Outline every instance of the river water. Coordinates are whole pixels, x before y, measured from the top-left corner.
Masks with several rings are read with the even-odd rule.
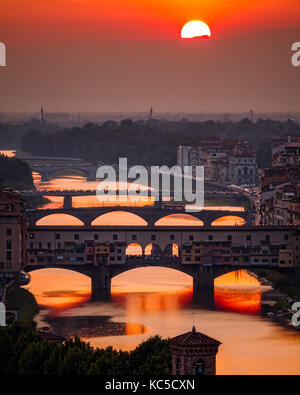
[[[128,350],[132,349],[150,336],[157,334],[167,338],[190,331],[193,325],[200,331],[222,342],[217,360],[217,374],[300,374],[300,339],[299,335],[262,317],[261,312],[262,306],[268,299],[269,287],[263,287],[256,278],[243,271],[222,276],[215,283],[215,309],[201,309],[193,305],[192,296],[192,280],[186,275],[170,269],[149,267],[130,271],[119,276],[112,281],[112,301],[108,303],[90,301],[90,280],[81,274],[59,269],[46,269],[32,273],[32,280],[28,288],[35,296],[42,309],[37,318],[38,326],[53,329],[59,334],[79,335],[93,346],[98,347],[112,346],[119,349]],[[39,190],[96,190],[96,183],[90,182],[76,174],[58,178],[42,184],[39,175],[34,174],[35,184]],[[141,219],[128,214],[111,214],[98,220],[97,225],[142,225]],[[162,221],[159,225],[200,225],[192,218],[175,215]],[[233,213],[231,217],[221,219],[213,225],[242,225],[243,221],[238,216],[241,207],[230,207]],[[75,225],[76,220],[62,216],[53,216],[45,219],[40,225]],[[104,205],[94,197],[78,197],[72,200],[75,207],[84,207]],[[45,208],[57,208],[62,206],[62,198],[52,198]],[[105,322],[106,332],[96,329]],[[148,201],[134,203],[139,205],[152,204]],[[11,150],[9,156],[15,155]]]

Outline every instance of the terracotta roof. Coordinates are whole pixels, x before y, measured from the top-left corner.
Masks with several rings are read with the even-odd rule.
[[[169,340],[170,345],[185,346],[220,346],[222,343],[201,333],[196,331],[195,327],[193,327],[192,331],[185,334],[180,335]]]

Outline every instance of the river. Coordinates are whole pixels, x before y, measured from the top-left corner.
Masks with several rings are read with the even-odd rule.
[[[300,374],[300,337],[295,332],[280,326],[262,317],[261,312],[263,303],[267,301],[270,288],[261,286],[260,282],[245,271],[227,274],[215,281],[215,309],[201,309],[193,305],[192,296],[192,282],[189,277],[174,270],[162,268],[144,268],[130,271],[115,278],[112,283],[112,301],[108,303],[90,301],[90,279],[76,273],[59,269],[46,269],[32,273],[32,280],[28,288],[35,296],[42,309],[37,317],[38,327],[48,327],[60,334],[78,334],[93,346],[98,347],[112,346],[119,349],[131,350],[148,337],[157,334],[163,337],[170,337],[190,331],[193,325],[200,331],[222,342],[217,360],[217,374]],[[39,177],[35,174],[35,183],[39,190],[58,190],[95,189],[95,183],[91,183],[77,175],[54,179],[47,183],[41,183]],[[99,224],[140,224],[138,219],[126,214],[121,218],[111,215]],[[162,224],[177,225],[199,223],[188,217],[177,217],[164,220]],[[76,207],[100,204],[93,197],[73,199]],[[233,217],[220,220],[217,224],[237,224],[239,207],[232,207]],[[49,218],[43,224],[69,224],[70,218]],[[62,199],[50,198],[51,202],[46,206],[54,208],[62,206]],[[105,320],[107,332],[99,336],[97,329]]]

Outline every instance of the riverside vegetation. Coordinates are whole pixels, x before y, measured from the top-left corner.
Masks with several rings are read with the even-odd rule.
[[[37,376],[58,375],[160,375],[171,375],[171,354],[167,340],[164,340],[157,336],[153,337],[139,345],[136,349],[130,352],[118,351],[110,347],[103,349],[94,349],[87,343],[82,341],[77,337],[66,341],[62,344],[46,340],[35,330],[34,325],[14,324],[7,327],[0,328],[0,370],[2,375],[33,375]]]

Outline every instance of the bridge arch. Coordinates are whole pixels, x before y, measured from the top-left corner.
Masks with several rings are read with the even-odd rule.
[[[146,257],[147,256],[154,256],[161,257],[163,255],[163,251],[161,247],[158,245],[154,243],[151,243],[147,245],[144,251]]]
[[[179,214],[173,213],[175,214],[171,214],[161,217],[155,224],[155,226],[204,226],[204,222],[198,218],[190,214]]]
[[[126,256],[133,256],[131,257],[143,256],[144,253],[143,248],[139,243],[132,243],[128,245],[126,249]]]
[[[221,217],[215,220],[211,223],[211,226],[217,226],[215,227],[222,226],[244,226],[246,223],[245,219],[237,215],[227,216],[229,215],[222,217]]]
[[[36,226],[84,226],[84,222],[75,216],[68,214],[51,214],[43,217],[36,222]]]
[[[130,211],[121,210],[119,211],[113,211],[103,214],[99,216],[92,222],[92,226],[132,226],[130,225],[137,226],[147,226],[148,224],[146,220],[140,216],[136,214],[130,212]]]
[[[185,268],[178,265],[164,264],[159,264],[161,263],[155,264],[149,263],[143,262],[145,263],[141,263],[138,267],[131,267],[129,266],[121,267],[116,271],[112,274],[111,279],[115,279],[123,274],[130,272],[139,271],[141,271],[145,269],[161,269],[165,271],[167,271],[171,270],[175,273],[180,273],[184,275],[187,278],[192,281],[193,279],[193,275],[187,271],[186,272]],[[145,278],[144,274],[142,278]]]
[[[180,246],[176,243],[170,243],[172,244],[168,244],[164,249],[164,251],[163,251],[165,256],[174,257],[179,258],[181,253]]]

